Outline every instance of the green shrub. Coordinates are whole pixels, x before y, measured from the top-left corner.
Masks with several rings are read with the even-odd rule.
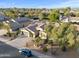
[[[44,52],[47,52],[48,50],[47,46],[46,48],[45,46],[43,49]]]

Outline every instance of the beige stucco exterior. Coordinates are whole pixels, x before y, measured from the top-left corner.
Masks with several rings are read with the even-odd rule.
[[[43,29],[39,27],[36,27],[37,30],[43,31]]]
[[[38,30],[39,30],[39,37],[42,39],[46,39],[47,37],[47,35],[42,28],[38,27],[35,28]]]
[[[22,28],[21,31],[23,32],[25,36],[30,37],[29,31],[25,30],[27,29]]]
[[[47,39],[47,35],[44,31],[40,31],[39,33],[39,37],[42,39]]]

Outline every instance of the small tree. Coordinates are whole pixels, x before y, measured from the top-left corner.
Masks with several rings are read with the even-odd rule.
[[[75,37],[73,33],[71,32],[67,35],[67,39],[69,40],[68,43],[69,41],[69,46],[72,47],[75,43],[74,37]]]
[[[43,47],[43,51],[46,52],[48,51],[48,49],[45,45],[45,47]]]
[[[51,10],[53,11],[49,14],[48,19],[49,17],[50,21],[54,21],[53,22],[58,20],[59,18],[59,11],[57,10]]]
[[[53,42],[56,43],[61,44],[59,45],[63,48],[61,49],[66,49],[66,48],[74,46],[76,41],[76,38],[77,34],[76,36],[77,33],[73,24],[65,23],[60,23],[59,27],[52,26],[50,30],[50,28],[49,26],[47,31],[48,35],[48,39],[52,38]],[[52,25],[53,25],[53,24],[52,23]]]
[[[39,46],[40,45],[42,40],[41,41],[40,37],[37,37],[34,41],[35,44],[38,48]]]

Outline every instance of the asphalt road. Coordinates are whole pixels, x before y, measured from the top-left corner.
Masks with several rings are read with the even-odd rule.
[[[19,54],[18,49],[6,44],[5,43],[0,41],[0,57],[5,57],[3,58],[8,57],[14,57],[19,56]]]
[[[22,48],[20,47],[24,46],[27,40],[26,39],[22,37],[21,39],[21,37],[14,40],[10,42],[8,42],[8,39],[4,37],[1,37],[0,35],[0,58],[26,58],[28,56],[24,56],[20,54],[18,49],[20,48],[18,47]],[[36,56],[32,56],[29,58],[36,58]],[[7,43],[8,43],[8,44],[7,45]]]
[[[20,37],[18,38],[16,38],[16,39],[9,42],[4,40],[3,41],[1,37],[0,40],[0,57],[6,58],[4,57],[13,58],[27,58],[27,56],[24,56],[20,54],[18,49],[21,48],[23,48],[24,47],[27,40],[28,39],[31,39],[29,38],[25,39],[27,38],[21,37],[23,38]],[[31,50],[33,55],[35,55],[28,58],[50,58],[52,56],[49,56],[45,55],[33,50]],[[28,49],[30,48],[25,48]]]
[[[5,43],[0,41],[0,58],[26,58],[28,56],[24,56],[22,55],[18,52],[19,50],[18,49],[7,44],[5,44]],[[36,56],[31,56],[33,57],[29,57],[32,58],[36,58]]]

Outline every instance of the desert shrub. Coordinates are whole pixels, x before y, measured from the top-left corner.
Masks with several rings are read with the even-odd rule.
[[[47,47],[43,47],[43,51],[46,52],[48,51],[48,48]]]

